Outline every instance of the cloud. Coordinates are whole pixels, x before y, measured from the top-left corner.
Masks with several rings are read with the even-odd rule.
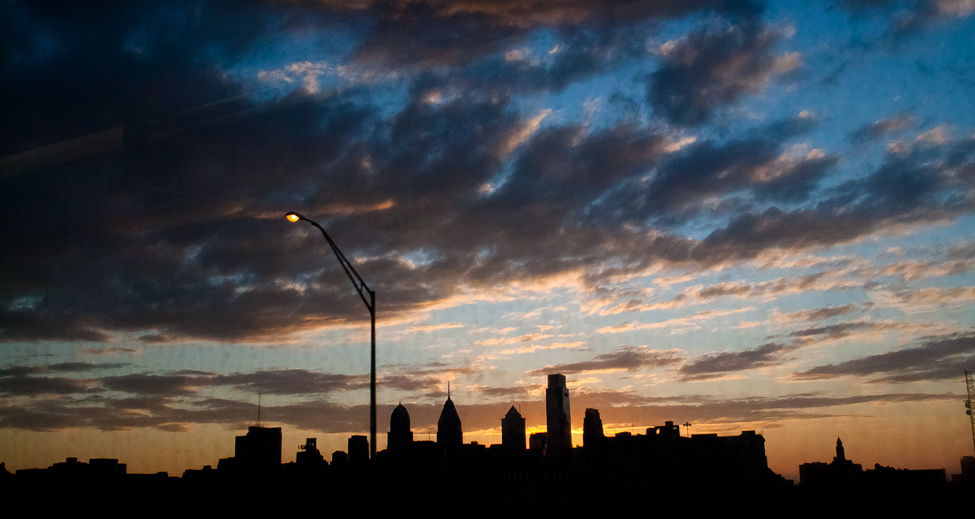
[[[540,350],[567,349],[578,349],[584,347],[585,343],[586,342],[579,341],[575,342],[570,342],[554,343],[543,345],[536,345],[534,344],[514,349],[508,349],[497,352],[501,355],[522,354],[528,354]]]
[[[875,233],[953,220],[972,211],[973,203],[957,192],[974,181],[958,173],[971,165],[975,152],[975,139],[964,138],[948,143],[919,146],[906,151],[888,154],[884,163],[868,176],[839,186],[812,208],[785,211],[774,207],[759,213],[741,213],[724,228],[713,231],[692,251],[692,256],[705,262],[722,260],[754,258],[761,252],[771,249],[789,250],[793,251],[824,247],[857,240]]]
[[[879,138],[901,130],[907,127],[913,122],[913,118],[908,114],[902,114],[895,117],[880,120],[860,127],[849,134],[848,139],[855,145],[862,145]]]
[[[427,333],[447,329],[451,329],[462,328],[464,325],[458,322],[450,322],[452,323],[447,323],[432,325],[413,326],[404,331],[404,333],[418,333],[416,332]]]
[[[842,0],[836,4],[859,16],[879,15],[890,19],[893,35],[915,32],[948,19],[966,17],[975,12],[975,5],[969,0]]]
[[[975,334],[955,334],[927,337],[921,340],[921,345],[859,358],[835,364],[821,365],[793,375],[796,379],[805,380],[829,379],[847,376],[862,377],[871,377],[870,382],[885,382],[892,383],[922,381],[933,381],[958,378],[971,363],[975,361]]]
[[[559,45],[559,51],[569,56],[553,68],[553,77],[592,67],[601,67],[600,60],[611,61],[613,45],[605,45],[606,34],[613,34],[612,27],[676,17],[698,11],[712,12],[728,17],[753,16],[763,8],[759,2],[727,2],[714,0],[634,2],[623,0],[596,3],[579,0],[561,2],[503,0],[494,2],[469,1],[429,2],[366,2],[352,6],[345,2],[330,2],[328,8],[343,11],[363,11],[374,15],[373,26],[354,51],[355,62],[387,67],[409,66],[427,68],[464,64],[484,55],[506,50],[522,41],[531,30],[547,26],[564,30],[567,34],[562,37],[570,43]],[[585,27],[584,31],[575,31],[573,27]]]
[[[810,321],[818,321],[828,319],[857,311],[857,305],[853,304],[848,304],[843,306],[833,307],[825,307],[807,310],[802,310],[787,314],[777,314],[775,319],[783,322]]]
[[[112,341],[134,331],[146,345],[197,340],[232,343],[286,341],[312,329],[364,323],[368,315],[315,228],[287,223],[277,215],[297,209],[321,222],[379,296],[381,322],[433,307],[461,304],[499,287],[543,286],[550,279],[586,288],[656,269],[694,270],[750,261],[765,255],[821,249],[882,233],[946,222],[970,212],[974,145],[970,136],[914,141],[888,153],[880,167],[842,183],[832,178],[841,158],[791,141],[822,124],[809,116],[779,120],[731,136],[668,127],[636,117],[593,124],[573,120],[545,102],[527,107],[517,93],[541,87],[519,83],[517,69],[499,69],[490,52],[469,54],[461,65],[421,67],[375,95],[364,84],[333,92],[308,93],[256,94],[240,69],[266,40],[264,16],[275,12],[307,29],[343,27],[349,53],[363,60],[408,36],[410,23],[431,24],[431,31],[391,60],[424,59],[437,45],[468,50],[493,37],[519,37],[557,12],[541,4],[473,4],[321,4],[300,23],[284,5],[249,4],[231,24],[231,11],[207,2],[168,32],[156,30],[158,6],[88,12],[54,12],[24,3],[5,13],[6,27],[62,27],[63,31],[11,32],[12,57],[3,73],[13,89],[3,105],[3,156],[108,128],[121,128],[121,149],[0,178],[3,249],[18,252],[0,257],[0,341]],[[775,77],[788,62],[775,50],[779,37],[754,22],[761,5],[698,1],[597,6],[572,2],[584,24],[544,33],[559,41],[559,50],[540,62],[550,78],[560,69],[598,74],[606,56],[622,62],[645,51],[648,27],[635,23],[699,12],[740,23],[729,29],[721,21],[672,44],[654,81],[669,85],[673,74],[694,76],[685,89],[709,114]],[[450,90],[470,71],[473,83],[495,72],[507,89]],[[600,29],[607,12],[637,13],[617,30]],[[726,78],[706,54],[738,59]],[[658,308],[636,296],[612,312]],[[405,25],[387,36],[378,30],[399,20]],[[74,87],[53,92],[43,86],[60,82]],[[677,102],[672,117],[694,109]],[[59,44],[46,47],[40,34],[49,34]],[[528,66],[528,58],[504,66]]]
[[[106,389],[139,395],[172,397],[177,396],[190,395],[195,393],[197,384],[200,380],[199,378],[180,375],[131,374],[119,376],[106,377],[100,381]]]
[[[654,111],[674,124],[688,126],[703,123],[720,107],[732,103],[745,94],[758,93],[772,76],[797,68],[801,62],[796,54],[788,54],[778,57],[773,55],[778,36],[775,32],[764,29],[757,23],[740,23],[734,26],[706,29],[693,33],[685,39],[665,44],[661,50],[664,64],[651,75],[647,88],[647,99]]]
[[[210,385],[226,385],[256,393],[287,395],[319,395],[326,396],[337,391],[352,390],[367,387],[369,383],[366,375],[350,375],[323,373],[301,369],[280,369],[278,370],[263,370],[252,373],[243,373],[228,375],[214,376],[210,381]]]
[[[111,370],[131,366],[127,363],[100,363],[78,362],[64,362],[60,363],[30,366],[18,365],[14,365],[0,368],[0,377],[31,375],[39,375],[53,373],[86,372],[101,370]]]
[[[9,396],[63,395],[78,393],[84,391],[90,387],[86,381],[61,377],[38,377],[15,375],[0,377],[0,393]]]
[[[603,327],[596,330],[596,333],[606,334],[611,333],[620,333],[638,330],[675,328],[691,326],[695,326],[702,321],[708,321],[715,318],[751,311],[753,307],[747,307],[731,310],[709,310],[701,311],[686,317],[679,317],[666,320],[649,323],[625,322],[610,326]]]
[[[623,346],[615,351],[609,353],[597,355],[593,360],[589,361],[553,365],[540,369],[529,371],[527,375],[540,376],[552,373],[570,374],[592,372],[638,371],[642,369],[664,367],[676,364],[682,359],[683,353],[679,350],[651,350],[645,347]]]
[[[837,163],[837,157],[816,153],[808,153],[804,156],[792,156],[783,149],[783,142],[764,138],[754,137],[717,144],[711,141],[700,141],[685,147],[659,167],[652,179],[646,185],[630,190],[608,203],[632,207],[636,212],[633,219],[650,216],[664,224],[670,224],[700,215],[714,201],[735,193],[749,194],[761,203],[778,202],[800,202],[806,200],[819,181]]]
[[[795,345],[772,342],[764,344],[754,349],[735,352],[723,352],[708,354],[689,361],[678,370],[682,380],[703,380],[718,377],[727,374],[780,364],[783,355],[796,349]]]

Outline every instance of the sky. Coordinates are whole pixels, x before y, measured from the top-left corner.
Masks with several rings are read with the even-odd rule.
[[[598,408],[607,433],[642,431],[665,421],[691,425],[689,433],[761,432],[771,469],[794,479],[802,462],[830,461],[837,436],[857,464],[959,470],[959,457],[974,453],[963,371],[975,368],[975,2],[968,0],[679,1],[497,0],[63,2],[3,0],[0,17],[0,458],[9,470],[48,466],[69,456],[119,458],[131,472],[183,472],[233,455],[233,438],[257,421],[284,429],[283,461],[291,461],[306,437],[316,437],[327,459],[353,434],[368,434],[369,314],[317,228],[283,218],[291,210],[321,223],[376,294],[379,450],[394,406],[407,406],[416,439],[435,439],[436,422],[449,388],[463,423],[465,442],[500,443],[500,418],[514,405],[533,431],[545,431],[544,394],[547,373],[564,373],[569,383],[574,443],[580,444],[584,409]]]

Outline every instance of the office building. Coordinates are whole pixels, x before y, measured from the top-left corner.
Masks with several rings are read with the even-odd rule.
[[[546,390],[546,409],[547,425],[546,456],[554,458],[564,458],[568,456],[572,448],[571,433],[571,417],[568,391],[565,376],[561,374],[549,374],[548,379],[548,386]]]

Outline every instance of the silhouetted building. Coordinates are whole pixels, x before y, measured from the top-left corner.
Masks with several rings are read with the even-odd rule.
[[[597,447],[605,442],[605,437],[602,423],[598,409],[586,408],[583,429],[583,446],[588,449],[592,447]]]
[[[333,467],[346,467],[349,463],[349,458],[348,454],[344,451],[333,451],[332,456],[332,461],[331,463]]]
[[[390,428],[387,438],[387,450],[394,454],[408,450],[413,441],[413,435],[411,428],[410,416],[406,408],[400,403],[393,411],[390,418]]]
[[[460,447],[463,443],[463,436],[461,420],[451,399],[448,388],[448,396],[438,420],[437,443],[441,449],[450,450]]]
[[[235,452],[233,464],[235,469],[253,473],[269,473],[277,469],[281,464],[282,440],[282,431],[280,427],[273,428],[257,426],[250,426],[245,436],[236,436],[235,441]]]
[[[502,443],[504,452],[510,455],[516,455],[522,453],[526,450],[526,421],[514,407],[513,405],[502,420]]]
[[[975,487],[975,457],[971,456],[963,456],[960,461],[961,473],[952,475],[952,481],[953,483],[965,486]]]
[[[529,450],[544,454],[545,448],[547,441],[547,433],[543,432],[537,432],[529,435]]]
[[[299,447],[299,451],[296,455],[296,464],[301,466],[316,467],[325,464],[323,456],[317,448],[317,438],[307,438],[305,444]]]
[[[546,410],[547,426],[546,455],[555,458],[561,458],[567,456],[572,446],[571,437],[571,417],[569,401],[569,394],[566,384],[566,376],[559,374],[549,374],[548,379],[548,386],[546,390]]]
[[[348,441],[348,462],[351,464],[363,464],[369,461],[369,452],[368,437],[361,435],[352,435]]]
[[[846,459],[845,450],[841,440],[838,436],[836,443],[836,454],[831,463],[816,462],[803,464],[799,466],[800,483],[803,487],[816,489],[821,488],[853,488],[862,485],[864,472],[861,465]]]

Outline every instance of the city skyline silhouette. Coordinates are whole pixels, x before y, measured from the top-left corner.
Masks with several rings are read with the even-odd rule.
[[[177,500],[206,494],[205,504],[243,510],[252,505],[223,500],[244,490],[271,492],[288,488],[323,486],[338,490],[345,500],[373,499],[380,493],[387,501],[377,509],[394,508],[399,500],[427,500],[435,495],[442,506],[463,507],[482,495],[492,496],[487,509],[502,506],[540,506],[589,510],[607,503],[630,506],[652,497],[659,512],[683,510],[697,495],[708,494],[712,500],[694,504],[697,510],[776,510],[783,506],[803,508],[805,514],[824,513],[840,504],[847,511],[951,512],[964,510],[975,483],[975,456],[963,456],[960,461],[961,471],[948,478],[945,469],[908,470],[878,465],[868,470],[848,459],[841,438],[837,438],[832,463],[803,462],[798,486],[769,469],[762,435],[748,429],[735,436],[681,433],[681,427],[672,421],[646,428],[643,434],[624,432],[606,436],[598,409],[585,409],[584,446],[565,447],[566,424],[571,422],[571,397],[562,374],[549,374],[545,399],[547,431],[530,434],[524,420],[513,405],[502,419],[502,444],[463,443],[462,419],[449,394],[441,412],[435,441],[414,438],[408,409],[399,403],[389,417],[388,448],[372,454],[366,435],[350,436],[347,450],[333,452],[329,462],[317,447],[317,438],[307,438],[292,462],[283,462],[282,428],[256,423],[234,439],[234,455],[198,469],[189,467],[179,476],[164,474],[131,474],[120,460],[100,458],[83,462],[72,456],[45,469],[0,470],[0,485],[22,498],[44,494],[54,485],[65,490],[64,496],[83,495],[109,485],[128,494],[120,502],[138,506],[142,499],[164,496]],[[573,499],[579,493],[598,497],[598,501]]]

